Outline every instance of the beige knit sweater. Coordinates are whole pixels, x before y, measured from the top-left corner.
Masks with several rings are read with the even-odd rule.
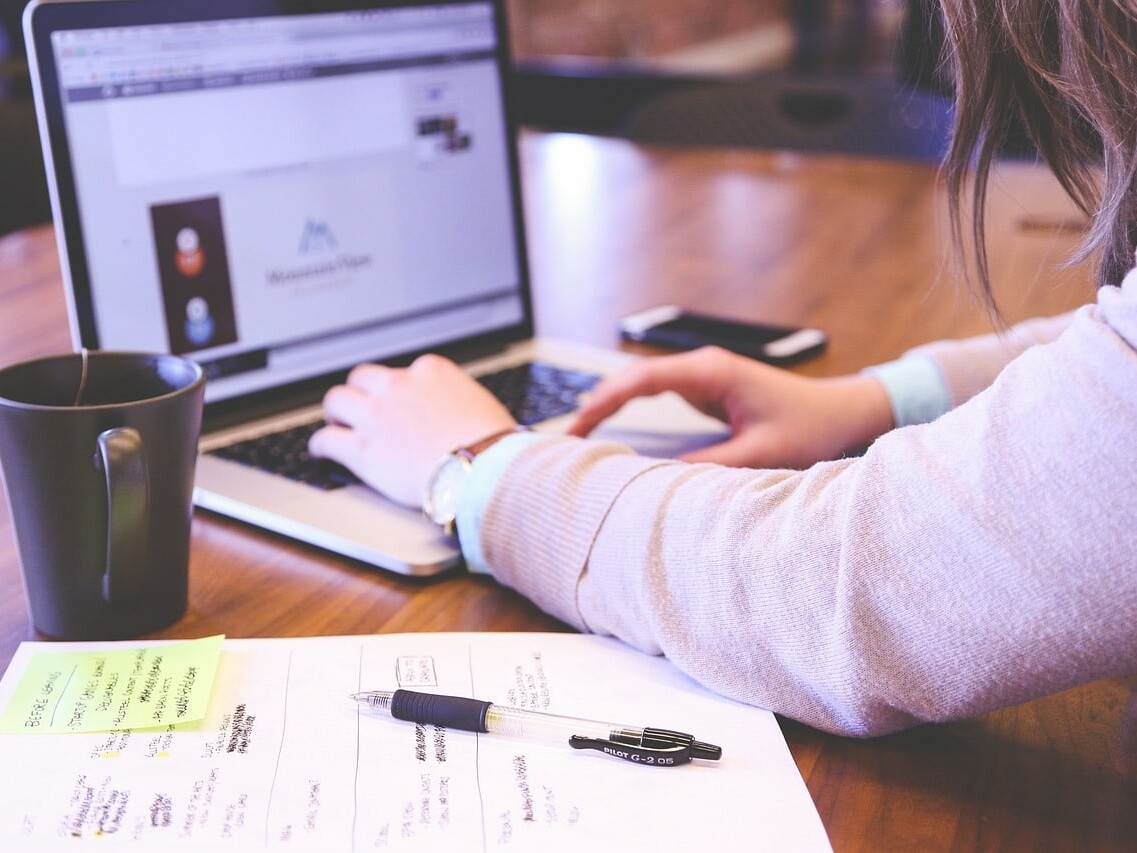
[[[1058,322],[1028,324],[1003,340],[992,336],[922,348],[941,369],[957,407],[932,423],[896,429],[877,440],[861,457],[817,464],[805,471],[737,469],[643,458],[618,445],[560,437],[532,443],[509,465],[488,502],[480,532],[483,551],[495,577],[579,629],[617,636],[645,652],[664,654],[691,677],[723,695],[768,708],[824,730],[871,736],[926,721],[958,718],[1137,669],[1137,284],[1137,271],[1119,288],[1102,288],[1095,303]]]

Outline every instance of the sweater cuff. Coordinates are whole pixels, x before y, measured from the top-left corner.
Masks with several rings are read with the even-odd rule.
[[[951,402],[948,387],[938,366],[931,357],[924,355],[908,355],[894,361],[865,369],[861,372],[873,377],[882,384],[889,399],[896,427],[931,422],[951,409]]]
[[[483,516],[493,491],[505,470],[513,460],[524,448],[537,441],[546,440],[549,436],[531,432],[521,432],[501,439],[475,457],[468,479],[460,497],[456,515],[456,522],[461,550],[468,570],[474,573],[489,574],[490,570],[484,556],[481,539],[481,525]]]

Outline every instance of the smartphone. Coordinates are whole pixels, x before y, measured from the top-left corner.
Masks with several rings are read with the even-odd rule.
[[[693,312],[674,305],[666,305],[649,309],[623,318],[619,323],[620,336],[626,340],[679,350],[687,350],[706,345],[716,345],[728,350],[766,362],[781,365],[791,364],[821,353],[827,345],[827,335],[819,329],[762,324],[735,320]]]

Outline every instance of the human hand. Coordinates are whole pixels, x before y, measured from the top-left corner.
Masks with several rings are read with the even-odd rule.
[[[328,425],[312,435],[308,446],[311,455],[329,458],[348,467],[366,483],[397,503],[413,507],[420,506],[430,473],[443,455],[458,447],[465,446],[515,425],[513,417],[491,393],[448,359],[435,355],[424,355],[405,368],[393,368],[370,364],[361,365],[352,370],[345,384],[331,388],[324,397],[324,412]]]
[[[680,354],[639,359],[597,385],[568,432],[584,437],[631,399],[673,390],[699,410],[730,425],[732,435],[728,440],[685,454],[683,460],[751,467],[787,467],[802,468],[862,447],[893,427],[891,407],[882,385],[871,377],[855,375],[831,379],[812,379],[713,347],[707,347]]]

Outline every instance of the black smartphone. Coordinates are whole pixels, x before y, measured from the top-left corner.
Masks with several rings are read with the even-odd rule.
[[[716,345],[728,350],[766,362],[781,365],[791,364],[821,353],[827,344],[827,335],[819,329],[754,323],[703,314],[667,304],[624,317],[619,324],[620,336],[626,340],[679,350],[687,350],[706,345]]]

